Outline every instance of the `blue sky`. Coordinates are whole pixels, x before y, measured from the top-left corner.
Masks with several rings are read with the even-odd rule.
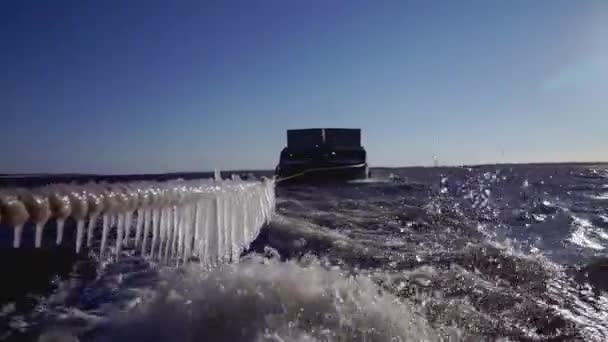
[[[502,162],[608,160],[608,1],[565,0],[529,1],[274,1],[27,1],[0,1],[1,76],[0,81],[0,172],[155,172],[242,168],[269,169],[275,167],[288,128],[321,127],[362,127],[369,160],[373,166],[430,165],[434,153],[443,164]]]

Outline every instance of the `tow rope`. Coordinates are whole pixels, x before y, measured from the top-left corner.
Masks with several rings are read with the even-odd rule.
[[[277,183],[295,178],[303,176],[309,173],[320,171],[327,171],[345,169],[355,168],[362,167],[366,165],[366,163],[361,163],[359,164],[340,166],[329,167],[315,168],[308,169],[296,174],[289,176],[281,178],[276,179],[275,182]]]

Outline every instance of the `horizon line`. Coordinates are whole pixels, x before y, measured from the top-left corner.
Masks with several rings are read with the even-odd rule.
[[[66,177],[70,176],[77,177],[88,177],[137,176],[189,175],[196,174],[213,174],[215,170],[207,170],[191,171],[177,171],[159,172],[143,173],[139,172],[129,173],[103,173],[59,172],[60,173],[53,172],[47,173],[43,172],[39,173],[0,173],[0,178],[6,179],[13,178],[42,177],[48,177],[59,176]],[[469,167],[499,166],[520,165],[540,166],[545,165],[556,165],[560,164],[565,165],[608,165],[608,161],[546,161],[542,162],[508,162],[486,163],[475,163],[428,165],[423,165],[419,164],[415,165],[391,166],[370,166],[370,168],[381,169],[418,168],[446,168]],[[274,169],[242,168],[244,169],[219,169],[220,172],[265,172],[274,171]]]

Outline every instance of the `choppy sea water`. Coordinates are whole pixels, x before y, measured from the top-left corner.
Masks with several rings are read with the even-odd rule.
[[[238,263],[204,271],[196,264],[164,268],[125,251],[121,258],[98,261],[95,256],[75,257],[62,250],[48,256],[49,261],[62,256],[56,267],[58,276],[36,277],[37,285],[19,297],[3,298],[0,314],[2,339],[109,341],[368,341],[503,340],[541,341],[573,340],[608,341],[608,165],[522,165],[467,168],[415,168],[374,170],[370,180],[340,184],[278,186],[277,214]],[[35,263],[23,271],[36,273]]]

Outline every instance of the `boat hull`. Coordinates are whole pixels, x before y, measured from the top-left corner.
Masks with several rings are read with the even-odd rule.
[[[293,167],[279,166],[275,173],[280,183],[327,182],[346,181],[350,180],[363,179],[367,178],[369,174],[367,163],[360,163],[362,164],[344,165],[316,166],[305,166]]]

